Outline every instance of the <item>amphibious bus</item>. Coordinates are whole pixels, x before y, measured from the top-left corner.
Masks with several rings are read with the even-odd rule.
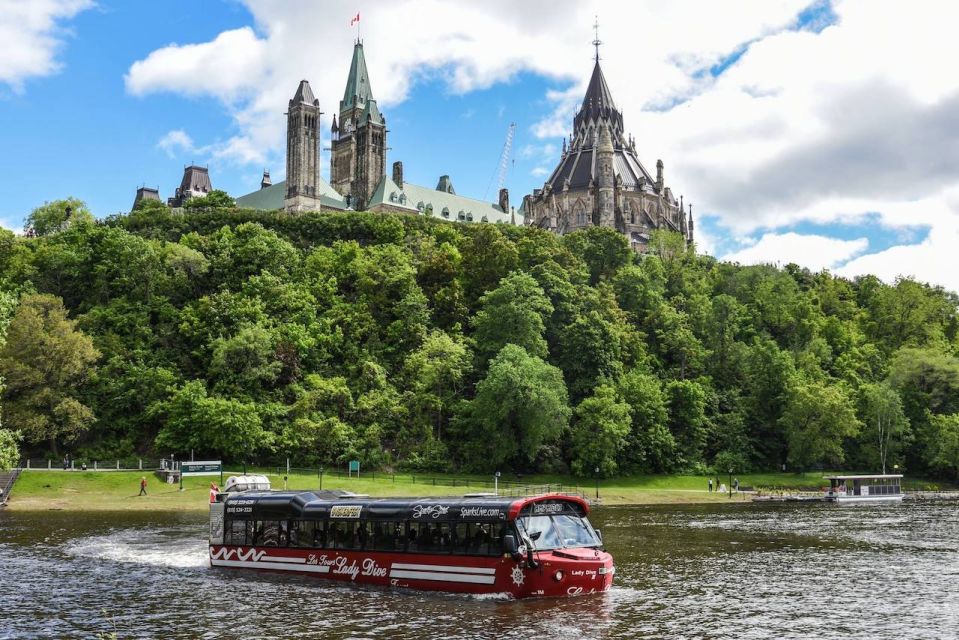
[[[320,491],[250,491],[218,494],[211,505],[209,550],[211,566],[300,573],[345,582],[478,594],[495,593],[513,597],[566,596],[603,592],[610,588],[614,572],[613,558],[603,548],[601,533],[588,522],[589,504],[579,496],[545,494],[528,497],[506,497],[484,494],[462,497],[406,498],[371,498],[342,492]]]

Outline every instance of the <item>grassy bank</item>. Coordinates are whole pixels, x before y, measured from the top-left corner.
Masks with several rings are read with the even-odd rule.
[[[31,470],[24,472],[14,488],[8,507],[15,510],[132,510],[155,511],[202,511],[207,509],[209,482],[217,477],[185,477],[183,491],[176,485],[166,484],[151,473],[116,471],[112,472]],[[708,493],[706,477],[683,475],[651,475],[601,480],[599,490],[603,504],[645,504],[731,502],[726,494]],[[374,477],[351,478],[324,475],[323,488],[339,488],[374,496],[459,495],[469,492],[490,491],[487,479],[470,480],[460,476],[395,474],[378,474]],[[797,474],[768,473],[738,475],[742,487],[794,490],[822,486],[821,473]],[[557,476],[523,477],[524,484],[561,484],[570,489],[577,488],[591,498],[595,496],[596,487],[593,481]],[[291,489],[319,489],[317,473],[291,473],[286,484]],[[284,488],[283,475],[266,472],[275,488]],[[146,475],[148,496],[139,496],[139,478]],[[922,488],[926,483],[916,480],[906,481],[907,488]],[[746,495],[734,495],[732,500],[744,500]],[[728,483],[728,476],[720,479]]]

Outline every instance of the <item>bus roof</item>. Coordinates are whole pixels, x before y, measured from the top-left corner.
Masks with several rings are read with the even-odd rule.
[[[494,521],[513,520],[525,509],[534,516],[565,512],[585,516],[589,511],[589,504],[582,497],[557,494],[544,494],[526,497],[480,496],[470,497],[449,496],[445,497],[395,498],[372,498],[339,492],[321,491],[257,491],[227,494],[225,501],[226,513],[229,517],[264,520],[293,518],[327,520],[345,519],[360,520],[415,520],[427,522],[454,521]]]
[[[902,478],[903,474],[878,474],[874,475],[838,475],[824,476],[824,479],[834,480],[845,480],[868,479],[881,479]]]

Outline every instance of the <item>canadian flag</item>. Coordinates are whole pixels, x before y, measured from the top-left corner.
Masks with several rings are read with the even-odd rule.
[[[360,21],[360,14],[359,12],[351,19],[350,26],[353,26]]]

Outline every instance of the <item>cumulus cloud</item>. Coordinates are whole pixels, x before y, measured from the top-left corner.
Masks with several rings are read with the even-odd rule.
[[[850,240],[842,240],[819,235],[808,234],[804,235],[793,232],[779,233],[767,233],[750,246],[722,257],[724,260],[746,264],[776,264],[781,266],[791,263],[799,264],[815,271],[834,268],[866,250],[869,241],[865,238]]]
[[[172,158],[185,151],[189,152],[195,149],[192,138],[182,129],[178,129],[170,131],[161,138],[157,144],[157,146],[168,154]]]
[[[16,92],[22,92],[24,81],[32,77],[40,77],[52,75],[61,69],[61,64],[56,57],[63,45],[63,38],[69,33],[62,24],[82,11],[94,6],[92,0],[0,0],[0,41],[4,44],[3,53],[0,57],[0,84],[6,84]]]

